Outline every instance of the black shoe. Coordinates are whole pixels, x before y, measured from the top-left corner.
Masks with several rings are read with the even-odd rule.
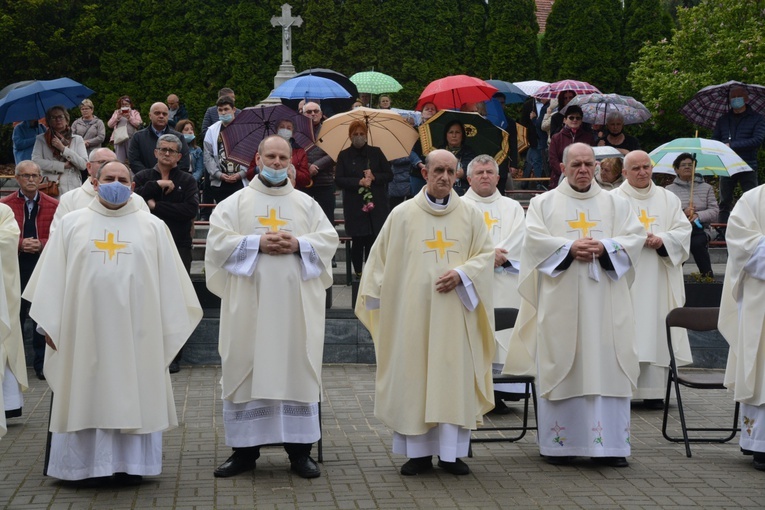
[[[489,414],[502,415],[506,415],[512,413],[512,410],[502,401],[504,400],[498,399],[495,395],[495,407],[487,413]]]
[[[123,472],[118,472],[113,475],[112,480],[116,485],[125,486],[136,486],[141,484],[143,479],[142,475],[136,475],[130,474]]]
[[[65,484],[73,488],[99,488],[107,486],[111,482],[112,478],[110,477],[93,477],[91,478],[82,479],[80,480],[64,481]]]
[[[643,404],[646,409],[657,410],[664,410],[664,403],[663,399],[644,399]]]
[[[7,419],[19,417],[22,415],[22,408],[17,408],[19,409],[10,410],[6,410],[5,413],[5,418]]]
[[[337,263],[334,257],[333,256],[331,263],[331,267],[333,268],[337,268]]]
[[[302,478],[307,479],[316,478],[320,476],[321,472],[316,462],[309,456],[305,456],[291,462],[291,466],[290,469]]]
[[[754,451],[742,448],[740,448],[741,451],[743,455],[747,456],[751,456],[754,455]]]
[[[595,463],[603,466],[616,467],[620,468],[629,466],[629,464],[625,457],[593,457],[592,460]]]
[[[38,370],[40,371],[36,371],[36,377],[40,380],[45,381],[46,379],[46,378],[42,370]]]
[[[214,474],[215,477],[229,477],[237,475],[241,473],[255,469],[256,461],[257,457],[254,457],[251,452],[240,450],[235,450],[233,454],[222,464],[215,469]]]
[[[754,468],[761,471],[765,471],[765,453],[757,452],[753,452],[753,464]]]
[[[561,465],[567,465],[571,464],[576,457],[574,456],[543,456],[544,460],[549,464],[558,466]]]
[[[466,475],[470,473],[470,470],[467,464],[460,459],[458,459],[454,462],[450,462],[442,461],[439,457],[438,466],[446,471],[451,474],[456,475]]]
[[[180,367],[178,362],[174,361],[169,365],[169,373],[172,374],[177,373],[180,371]]]
[[[428,457],[412,458],[410,459],[402,466],[400,471],[402,475],[409,476],[418,475],[433,470],[432,460],[432,456],[426,456]]]

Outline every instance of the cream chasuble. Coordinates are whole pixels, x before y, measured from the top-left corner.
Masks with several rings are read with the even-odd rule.
[[[691,225],[683,213],[679,197],[652,183],[644,190],[636,189],[626,181],[613,192],[630,202],[633,212],[644,227],[645,231],[661,238],[668,255],[663,257],[658,255],[657,250],[643,246],[635,270],[635,279],[630,289],[636,322],[636,337],[641,373],[633,398],[648,399],[663,399],[665,395],[669,355],[667,345],[665,319],[670,310],[685,305],[685,295],[682,266],[689,256]],[[685,365],[692,362],[690,347],[686,330],[675,328],[672,333],[674,351],[678,365]],[[646,364],[661,368],[654,377],[645,377],[651,369]]]
[[[736,204],[728,221],[726,236],[728,254],[720,313],[719,330],[730,345],[725,376],[726,387],[733,390],[736,401],[753,406],[763,406],[765,402],[765,359],[763,317],[765,313],[765,192],[762,185],[745,193]],[[745,409],[742,405],[742,420]],[[742,445],[745,436],[742,431]]]
[[[433,210],[422,191],[415,198],[400,205],[392,211],[373,246],[361,279],[355,313],[370,332],[375,346],[377,361],[375,415],[395,432],[406,435],[421,435],[440,424],[451,424],[468,429],[476,428],[485,413],[493,407],[491,361],[494,353],[492,288],[493,248],[482,214],[475,208],[464,203],[453,190],[445,210]],[[470,280],[479,301],[473,311],[467,311],[457,292],[439,293],[435,291],[435,281],[450,269],[460,270]]]
[[[494,268],[494,308],[502,307],[519,308],[521,300],[518,290],[518,277],[525,226],[523,207],[516,201],[504,196],[497,190],[489,197],[481,197],[470,188],[462,198],[476,206],[482,213],[487,229],[491,236],[494,248],[501,248],[507,250],[506,254],[510,267],[504,267]],[[503,364],[506,358],[509,341],[512,329],[494,333],[497,344],[493,362]]]
[[[21,398],[20,390],[27,390],[28,382],[21,327],[19,319],[20,307],[20,281],[18,259],[19,236],[20,234],[18,224],[10,207],[0,203],[0,260],[2,267],[0,275],[0,341],[3,346],[3,351],[0,355],[0,371],[5,372],[7,366],[12,376],[4,379],[7,403],[13,410],[21,407]],[[4,416],[4,404],[0,409]],[[14,382],[14,377],[18,383]]]
[[[338,234],[313,198],[295,190],[290,184],[280,187],[267,187],[258,179],[254,179],[250,184],[219,204],[211,216],[205,259],[205,268],[208,288],[222,299],[220,321],[219,350],[222,360],[222,398],[238,405],[258,399],[310,403],[318,402],[320,397],[325,318],[325,289],[332,285],[331,260],[338,246]],[[279,255],[258,254],[259,234],[279,230],[289,231],[301,242],[301,254]],[[307,267],[301,263],[301,257],[307,257],[313,266],[321,269],[315,274],[303,274]],[[228,263],[236,251],[241,262],[233,267]],[[254,251],[256,258],[246,256]]]
[[[132,200],[118,210],[109,210],[95,198],[88,207],[68,214],[52,234],[24,293],[24,298],[32,302],[30,315],[52,339],[58,350],[46,349],[44,373],[54,394],[50,431],[57,433],[82,431],[88,429],[111,429],[130,434],[146,434],[165,430],[178,424],[168,366],[201,319],[202,311],[192,285],[178,254],[169,231],[163,222],[138,208],[138,202]]]
[[[583,193],[575,192],[565,179],[555,190],[532,198],[526,217],[526,234],[521,260],[520,292],[523,299],[518,321],[513,333],[504,372],[511,374],[538,374],[538,390],[541,398],[558,400],[587,395],[629,397],[637,381],[639,369],[635,338],[635,327],[629,292],[634,273],[633,267],[618,279],[599,268],[598,262],[586,263],[574,260],[569,268],[552,277],[539,271],[548,259],[559,255],[561,260],[573,240],[588,236],[602,241],[611,259],[626,253],[633,266],[638,259],[645,239],[645,230],[631,210],[626,200],[604,191],[593,181],[589,190]]]
[[[69,191],[59,197],[59,203],[54,214],[54,217],[50,227],[51,234],[59,224],[64,215],[72,211],[87,207],[97,194],[91,182],[91,178],[87,178],[81,187]],[[148,206],[140,195],[133,193],[130,200],[138,202],[139,209],[149,212]]]

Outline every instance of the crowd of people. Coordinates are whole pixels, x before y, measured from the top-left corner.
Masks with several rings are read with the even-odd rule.
[[[765,365],[761,303],[765,230],[757,174],[756,152],[765,137],[765,119],[750,109],[745,89],[730,89],[730,112],[721,118],[714,132],[753,168],[721,186],[720,218],[713,188],[694,173],[695,154],[681,153],[673,163],[678,178],[666,189],[653,183],[653,161],[623,129],[624,118],[612,112],[603,126],[588,126],[571,90],[548,103],[531,97],[520,112],[530,145],[522,171],[515,148],[503,166],[491,155],[476,153],[460,120],[447,124],[442,145],[426,153],[418,142],[409,157],[390,162],[369,139],[366,123],[357,120],[348,126],[348,146],[334,159],[317,145],[298,146],[294,121],[284,120],[259,145],[249,166],[230,158],[222,136],[239,114],[233,89],[221,88],[216,104],[206,111],[199,135],[176,94],[151,105],[146,128],[128,96],[121,97],[109,122],[114,150],[104,147],[106,131],[87,99],[80,106],[82,117],[70,125],[69,111],[59,106],[47,110],[46,126],[24,121],[13,131],[18,191],[0,199],[0,250],[4,295],[0,333],[5,419],[20,416],[27,381],[21,325],[33,320],[34,372],[53,389],[46,475],[83,485],[134,484],[162,470],[162,432],[177,424],[169,374],[179,371],[182,348],[203,315],[190,279],[194,220],[210,218],[204,263],[207,288],[221,298],[219,341],[225,443],[234,450],[213,476],[228,477],[254,470],[262,445],[283,444],[293,472],[304,479],[321,476],[310,450],[321,434],[319,419],[326,288],[332,285],[333,258],[339,243],[335,222],[336,190],[342,192],[344,221],[359,289],[354,312],[372,335],[377,359],[375,415],[394,431],[392,451],[407,458],[400,473],[408,477],[432,471],[434,455],[441,470],[465,476],[471,433],[489,412],[505,413],[515,388],[493,386],[492,374],[534,375],[540,398],[537,411],[539,453],[551,464],[566,465],[582,455],[601,465],[626,468],[630,451],[630,403],[639,399],[649,408],[663,408],[669,360],[663,317],[685,302],[682,267],[691,253],[703,275],[713,276],[708,250],[709,224],[726,216],[729,255],[719,328],[732,347],[726,380],[743,409],[741,447],[765,471]],[[527,211],[505,195],[507,175],[549,176],[549,190],[532,198]],[[519,308],[513,330],[494,335],[494,308]],[[324,119],[320,102],[306,101],[298,109],[318,135]],[[673,332],[679,365],[692,362],[687,334]],[[597,161],[593,146],[613,146],[624,156]],[[731,194],[737,181],[746,191],[734,208]],[[439,111],[429,102],[421,110],[426,121]],[[409,190],[390,192],[409,173]],[[482,105],[468,104],[462,109],[486,115]],[[379,108],[391,108],[391,97],[380,96]]]

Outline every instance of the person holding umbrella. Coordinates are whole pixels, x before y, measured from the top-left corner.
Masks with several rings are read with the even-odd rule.
[[[464,195],[469,186],[466,177],[466,171],[468,164],[472,161],[476,154],[472,147],[465,143],[467,136],[464,124],[458,120],[454,120],[446,126],[444,138],[444,143],[441,148],[447,150],[457,157],[459,163],[456,174],[456,179],[454,185],[454,189],[460,196]]]
[[[628,135],[623,132],[624,122],[624,117],[619,111],[611,111],[606,117],[606,121],[607,133],[605,137],[598,141],[598,146],[610,146],[615,148],[625,155],[632,151],[640,150],[640,145],[638,140],[633,136]]]
[[[729,90],[730,110],[718,119],[713,134],[711,138],[724,143],[732,149],[752,168],[752,172],[742,172],[726,177],[720,177],[720,207],[719,222],[726,224],[733,206],[735,188],[738,183],[744,192],[756,187],[758,183],[757,173],[758,169],[757,154],[759,148],[765,140],[765,117],[755,111],[748,105],[749,97],[746,89],[742,86],[733,86]],[[720,233],[724,239],[724,230]]]
[[[59,191],[62,195],[68,191],[80,187],[82,183],[81,171],[85,170],[87,164],[88,156],[84,141],[81,136],[73,134],[69,126],[70,117],[68,111],[62,106],[54,106],[47,111],[45,117],[50,130],[37,136],[31,159],[40,166],[43,177],[47,177],[52,181],[58,181]]]
[[[705,182],[702,176],[694,174],[695,164],[695,156],[690,153],[682,153],[673,161],[673,167],[677,176],[672,184],[665,188],[679,197],[681,201],[681,206],[692,227],[690,246],[690,251],[702,276],[714,277],[708,247],[708,243],[711,236],[708,231],[709,224],[717,219],[719,210],[713,187]]]
[[[368,128],[362,120],[357,120],[350,123],[348,131],[351,145],[339,153],[335,170],[335,182],[343,192],[343,207],[346,233],[352,237],[351,255],[354,271],[359,278],[361,275],[363,263],[366,259],[376,238],[389,214],[387,187],[393,176],[390,165],[380,148],[371,146],[367,143]]]
[[[40,123],[36,120],[28,120],[21,122],[14,127],[12,136],[15,165],[27,160],[31,160],[33,148],[35,143],[36,137],[46,131],[46,126]]]

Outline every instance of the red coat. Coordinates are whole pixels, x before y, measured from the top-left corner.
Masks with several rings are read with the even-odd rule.
[[[565,125],[564,128],[553,136],[550,143],[549,150],[550,180],[549,190],[557,187],[562,172],[560,166],[564,149],[569,145],[576,143],[583,143],[593,146],[596,142],[595,138],[590,128],[580,127],[575,133]]]
[[[310,175],[307,155],[304,149],[293,143],[292,146],[292,155],[291,162],[296,171],[296,180],[295,189],[303,190],[311,186],[312,180]],[[246,176],[248,180],[252,180],[255,176],[255,172],[256,166],[255,161],[255,157],[253,157],[248,169]]]
[[[58,204],[57,200],[43,193],[39,193],[38,210],[36,217],[37,236],[44,249],[49,237],[50,227]],[[19,250],[23,238],[25,213],[24,210],[26,199],[19,196],[19,192],[17,191],[1,199],[0,202],[9,206],[12,210],[20,229]]]

